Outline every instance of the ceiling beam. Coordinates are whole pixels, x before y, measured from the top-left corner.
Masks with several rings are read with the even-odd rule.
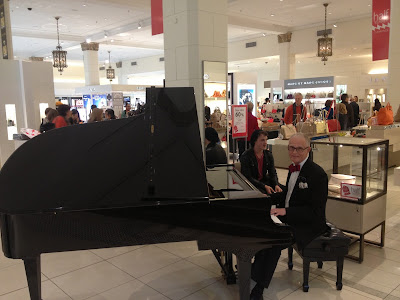
[[[251,18],[228,15],[228,24],[231,25],[247,28],[251,28],[260,30],[266,33],[273,34],[281,34],[286,33],[291,30],[290,29],[289,27],[268,23]]]

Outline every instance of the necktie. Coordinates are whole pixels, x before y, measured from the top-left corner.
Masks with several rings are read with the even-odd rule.
[[[289,167],[289,173],[294,173],[292,172],[300,171],[300,165],[295,165],[291,164]]]

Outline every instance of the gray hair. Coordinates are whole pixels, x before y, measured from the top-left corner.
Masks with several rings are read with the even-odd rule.
[[[294,96],[295,98],[297,94],[298,95],[301,96],[302,100],[304,98],[302,93],[301,93],[298,92],[294,94]]]
[[[304,139],[305,142],[307,147],[310,147],[310,141],[309,137],[308,137],[302,133],[297,133],[293,135],[292,135],[289,140],[289,143],[291,139],[296,137],[300,137],[300,138]]]

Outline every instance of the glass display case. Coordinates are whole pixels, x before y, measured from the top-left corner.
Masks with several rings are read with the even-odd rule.
[[[328,188],[328,198],[326,210],[327,220],[337,226],[342,230],[356,237],[353,242],[360,242],[359,257],[349,256],[362,263],[363,259],[365,242],[380,246],[384,245],[386,210],[387,176],[389,140],[332,136],[330,137],[312,141],[312,159],[324,169],[328,176],[329,181]],[[365,240],[366,234],[381,225],[381,242],[376,242]]]

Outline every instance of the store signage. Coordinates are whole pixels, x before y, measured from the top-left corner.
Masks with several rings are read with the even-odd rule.
[[[4,0],[0,0],[0,27],[1,43],[1,47],[2,55],[3,59],[8,59],[8,54],[7,35],[6,28],[5,9],[5,5]]]
[[[391,5],[390,0],[373,0],[372,19],[372,39],[373,57],[373,61],[380,60],[388,59],[389,53],[389,47],[390,25],[390,11]]]
[[[79,108],[84,108],[84,101],[82,100],[76,100],[76,107]]]
[[[152,35],[156,35],[164,33],[163,32],[163,1],[161,0],[151,0],[151,15],[152,31]]]
[[[341,183],[341,198],[353,200],[357,200],[361,199],[362,193],[362,186],[360,185],[355,184]]]
[[[233,105],[231,106],[232,112],[232,138],[239,138],[246,137],[248,136],[247,127],[247,105]]]
[[[334,79],[333,75],[328,77],[308,78],[300,79],[296,79],[284,80],[284,88],[285,90],[292,89],[309,88],[330,87],[334,87]]]

